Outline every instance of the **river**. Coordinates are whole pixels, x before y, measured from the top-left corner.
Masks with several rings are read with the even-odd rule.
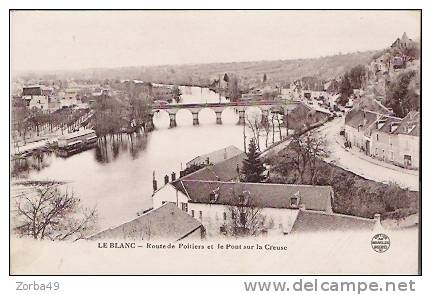
[[[181,167],[185,167],[185,163],[199,155],[223,148],[229,145],[234,145],[243,150],[243,127],[237,124],[238,116],[233,108],[227,108],[222,115],[223,125],[216,125],[216,115],[211,109],[203,109],[199,114],[199,126],[193,126],[192,114],[186,110],[180,110],[177,114],[177,127],[169,129],[169,115],[163,111],[155,114],[154,118],[155,130],[147,134],[134,139],[132,145],[125,135],[122,143],[110,147],[106,150],[97,148],[80,153],[67,158],[60,158],[53,155],[45,155],[43,167],[29,170],[28,178],[36,180],[49,180],[68,181],[67,188],[82,200],[83,205],[89,207],[96,206],[98,211],[98,222],[101,229],[119,224],[135,217],[137,213],[152,207],[151,202],[153,170],[159,186],[163,184],[163,176],[175,171],[178,176]],[[180,86],[182,94],[180,103],[205,102],[226,102],[224,98],[206,88]],[[247,108],[246,115],[259,115],[260,110],[256,108]],[[251,138],[251,132],[247,130],[247,138]],[[270,135],[270,144],[273,139]]]

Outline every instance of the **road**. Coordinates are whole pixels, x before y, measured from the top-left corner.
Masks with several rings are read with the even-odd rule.
[[[401,187],[415,191],[419,191],[419,175],[418,171],[414,171],[387,164],[353,151],[347,150],[342,146],[343,140],[339,133],[344,123],[344,119],[339,117],[315,130],[327,139],[328,144],[328,148],[331,153],[329,157],[325,161],[330,162],[346,170],[350,171],[367,179],[385,183],[395,182]]]

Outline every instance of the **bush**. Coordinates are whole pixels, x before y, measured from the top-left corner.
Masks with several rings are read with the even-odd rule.
[[[385,184],[365,179],[351,172],[345,170],[337,166],[318,160],[317,170],[319,171],[316,178],[315,185],[331,185],[334,191],[334,197],[333,208],[334,212],[344,214],[358,216],[368,218],[373,218],[374,214],[380,213],[384,219],[390,217],[399,219],[418,212],[418,192],[414,192],[404,189],[393,183],[389,184]],[[301,183],[291,168],[293,164],[289,162],[291,158],[287,156],[288,151],[284,150],[279,154],[267,160],[271,164],[270,179],[269,181],[275,183],[287,183],[308,184],[310,183]],[[311,173],[307,170],[304,174]],[[303,179],[309,179],[306,175]]]

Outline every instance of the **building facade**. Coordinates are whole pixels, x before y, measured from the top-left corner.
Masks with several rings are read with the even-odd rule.
[[[250,183],[192,180],[180,180],[167,185],[153,195],[153,208],[157,208],[167,203],[171,203],[198,220],[203,224],[209,237],[224,234],[231,228],[237,228],[236,224],[243,218],[244,226],[252,222],[249,218],[240,216],[241,214],[248,215],[251,209],[259,216],[258,225],[254,224],[264,234],[288,234],[291,230],[296,219],[299,209],[323,212],[330,214],[332,210],[333,189],[328,186],[319,186],[276,184]],[[245,211],[240,208],[247,208]]]
[[[412,111],[403,119],[387,115],[365,110],[352,110],[345,116],[344,135],[349,146],[357,148],[367,155],[379,160],[393,164],[408,169],[419,169],[419,157],[420,153],[419,146],[420,114],[416,111]]]

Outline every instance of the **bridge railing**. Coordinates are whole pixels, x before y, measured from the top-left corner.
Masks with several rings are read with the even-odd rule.
[[[199,108],[210,107],[215,107],[226,106],[224,107],[233,106],[266,106],[270,105],[275,106],[281,106],[289,104],[289,105],[298,104],[299,102],[294,101],[287,103],[283,101],[264,101],[260,100],[258,101],[248,101],[228,102],[220,103],[216,102],[206,103],[201,103],[179,104],[156,105],[153,105],[153,109],[161,109],[184,108],[196,108],[201,107]]]

